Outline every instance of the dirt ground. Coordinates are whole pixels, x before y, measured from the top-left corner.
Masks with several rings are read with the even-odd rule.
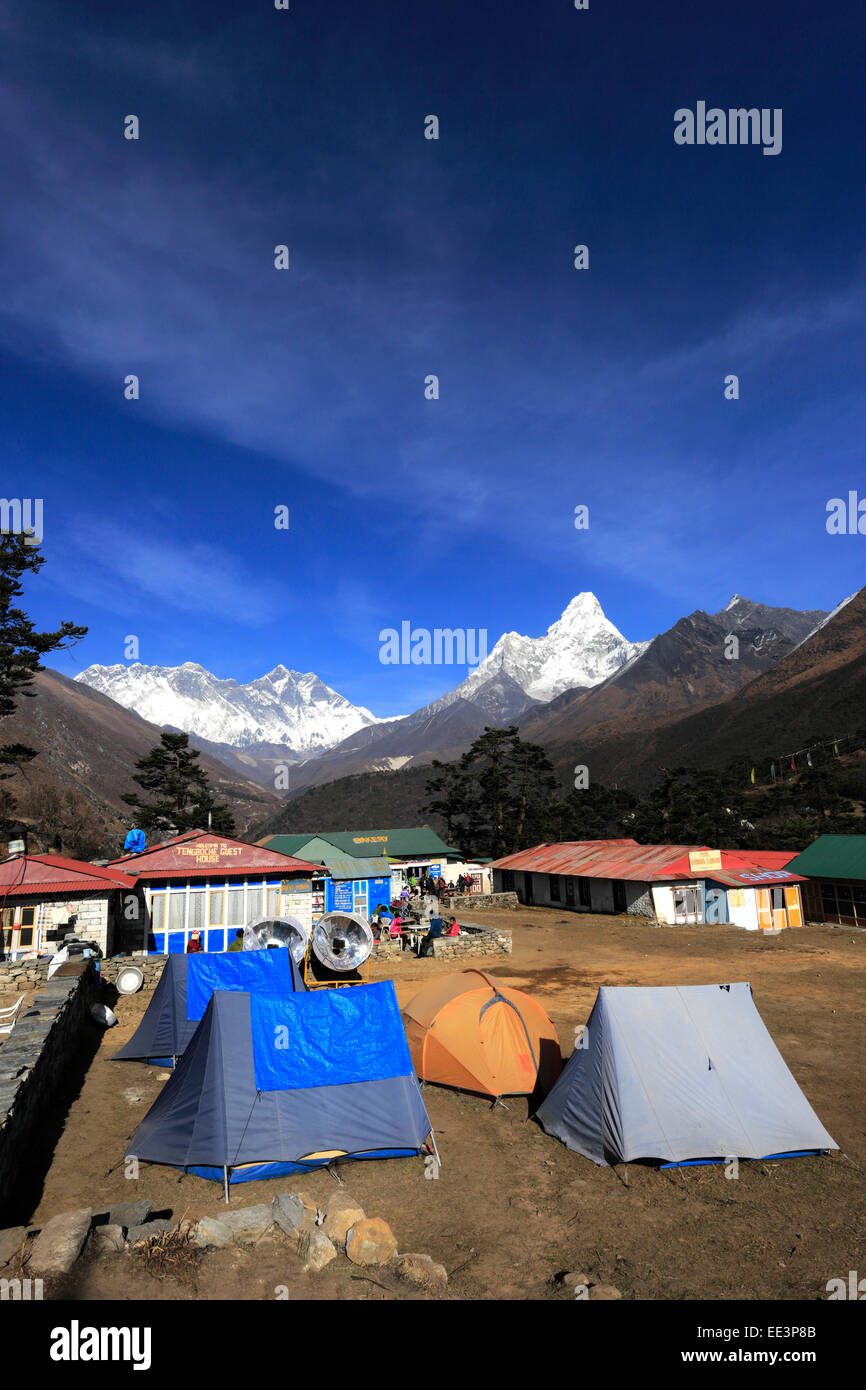
[[[427,1252],[450,1272],[448,1297],[462,1299],[569,1299],[556,1275],[580,1269],[594,1283],[614,1284],[626,1299],[825,1299],[827,1281],[866,1267],[866,1116],[862,1067],[866,1029],[866,933],[826,927],[801,929],[765,939],[732,927],[657,928],[633,918],[563,915],[552,909],[524,908],[517,912],[478,912],[478,921],[513,929],[514,955],[476,963],[539,998],[557,1026],[564,1056],[572,1051],[575,1026],[586,1021],[599,986],[751,982],[758,1009],[792,1072],[841,1150],[828,1156],[741,1164],[738,1180],[727,1179],[721,1166],[663,1171],[648,1167],[600,1168],[544,1134],[529,1118],[526,1100],[508,1100],[506,1109],[479,1098],[430,1086],[423,1091],[443,1161],[438,1180],[427,1180],[421,1158],[345,1164],[335,1170],[368,1214],[390,1222],[402,1251]],[[136,1027],[149,996],[138,995],[118,1001],[119,1026],[106,1033],[71,1104],[36,1204],[20,1218],[37,1225],[63,1210],[149,1196],[157,1213],[219,1216],[224,1200],[219,1185],[166,1168],[143,1166],[137,1184],[124,1178],[122,1159],[130,1136],[163,1083],[154,1067],[110,1060]],[[309,1276],[279,1234],[251,1248],[213,1251],[180,1277],[154,1278],[131,1253],[97,1263],[83,1259],[62,1295],[83,1299],[274,1298],[380,1299],[410,1296],[386,1274],[355,1270],[343,1259]],[[250,1206],[294,1187],[322,1200],[335,1188],[337,1178],[325,1170],[308,1177],[238,1185],[232,1201]],[[422,982],[453,967],[443,962],[406,957],[377,965],[374,978],[392,978],[402,1005]]]

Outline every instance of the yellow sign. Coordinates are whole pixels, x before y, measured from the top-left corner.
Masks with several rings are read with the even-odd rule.
[[[699,873],[705,871],[722,869],[721,851],[708,851],[689,853],[689,868],[691,873]]]
[[[376,843],[386,843],[389,837],[386,835],[381,835],[379,836],[365,836],[353,837],[353,843],[357,844]]]
[[[243,846],[233,846],[223,843],[206,842],[190,846],[180,847],[177,853],[181,856],[193,858],[196,864],[204,864],[219,863],[222,858],[240,856],[243,850]]]

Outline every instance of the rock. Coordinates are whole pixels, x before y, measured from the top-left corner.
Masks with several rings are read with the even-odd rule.
[[[49,1220],[33,1243],[29,1265],[29,1269],[34,1275],[45,1276],[67,1274],[77,1260],[90,1228],[92,1213],[90,1208],[64,1213]]]
[[[155,1219],[139,1225],[131,1226],[127,1229],[127,1241],[131,1245],[143,1242],[156,1235],[176,1229],[176,1223],[167,1219]]]
[[[5,1266],[21,1249],[26,1238],[26,1227],[13,1227],[0,1231],[0,1267]]]
[[[287,1235],[295,1236],[314,1228],[316,1224],[317,1209],[310,1199],[303,1193],[283,1193],[274,1198],[271,1204],[271,1215],[273,1220]]]
[[[572,1289],[579,1286],[586,1287],[590,1286],[590,1279],[584,1272],[572,1271],[564,1275],[561,1281],[564,1287]]]
[[[299,1253],[304,1262],[303,1267],[306,1272],[316,1272],[322,1269],[336,1257],[337,1251],[331,1240],[325,1235],[321,1229],[314,1226],[310,1229],[304,1231],[300,1234],[299,1247]]]
[[[331,1194],[323,1207],[324,1219],[321,1229],[336,1245],[344,1246],[349,1230],[356,1224],[365,1219],[365,1212],[348,1194],[338,1191]]]
[[[167,1072],[162,1072],[157,1075],[156,1078],[157,1081],[162,1082],[166,1081],[170,1079],[171,1073]]]
[[[123,1095],[129,1104],[136,1104],[141,1103],[144,1098],[143,1093],[133,1088],[128,1088],[123,1091]]]
[[[221,1224],[229,1229],[235,1242],[240,1244],[257,1240],[270,1228],[272,1221],[270,1210],[265,1203],[248,1208],[225,1212],[219,1219]]]
[[[397,1253],[397,1243],[389,1225],[379,1218],[366,1218],[357,1222],[347,1233],[346,1250],[347,1256],[353,1263],[361,1265],[381,1265],[389,1263]]]
[[[124,1250],[126,1246],[122,1225],[117,1224],[107,1224],[93,1228],[90,1238],[90,1244],[98,1257]]]
[[[615,1286],[609,1285],[597,1285],[590,1288],[590,1292],[589,1296],[591,1301],[613,1301],[622,1299],[622,1294]]]
[[[423,1254],[408,1253],[396,1255],[395,1271],[399,1277],[412,1284],[430,1292],[439,1293],[444,1291],[447,1285],[448,1277],[444,1266],[434,1262],[429,1255]]]
[[[134,1201],[118,1203],[111,1206],[108,1210],[108,1220],[110,1224],[117,1225],[127,1228],[144,1224],[149,1218],[153,1208],[153,1202],[145,1197]]]
[[[222,1220],[206,1217],[199,1220],[193,1233],[192,1240],[193,1245],[199,1248],[214,1247],[224,1247],[232,1244],[232,1231]]]

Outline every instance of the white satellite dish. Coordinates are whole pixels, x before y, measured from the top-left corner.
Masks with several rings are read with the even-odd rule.
[[[254,950],[284,947],[289,949],[296,964],[300,965],[306,955],[309,931],[299,920],[291,916],[263,917],[256,919],[244,928],[243,943],[243,950]]]

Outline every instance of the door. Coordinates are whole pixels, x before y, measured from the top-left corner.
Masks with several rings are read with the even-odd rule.
[[[620,880],[613,880],[613,910],[617,913],[622,913],[626,912],[627,906],[625,884]]]
[[[529,872],[524,872],[524,897],[526,905],[531,905],[533,902],[532,877]]]
[[[565,879],[565,902],[567,906],[574,907],[575,901],[574,878],[568,875]]]
[[[784,889],[785,906],[787,911],[787,925],[791,927],[798,927],[803,925],[799,889],[795,886],[791,886]]]

